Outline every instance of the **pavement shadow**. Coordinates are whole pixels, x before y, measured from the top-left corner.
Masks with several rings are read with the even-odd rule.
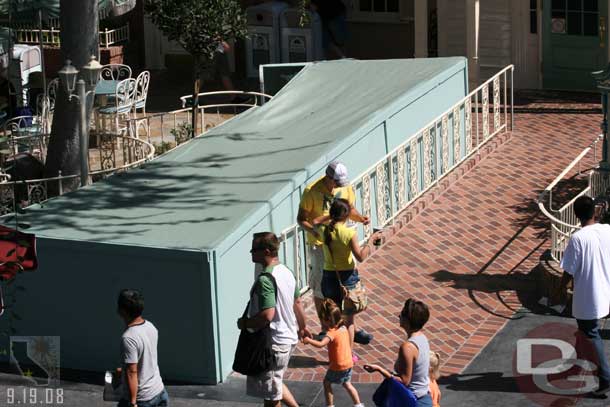
[[[461,374],[453,374],[439,378],[438,384],[452,391],[483,392],[514,392],[518,393],[523,391],[518,386],[514,377],[506,376],[501,372],[487,372],[483,373]]]
[[[328,361],[320,360],[313,357],[296,355],[291,357],[289,364],[289,368],[312,368],[314,367],[328,365]]]
[[[470,298],[474,303],[487,313],[506,319],[521,319],[525,313],[530,313],[544,315],[559,315],[553,310],[538,303],[542,296],[539,284],[539,274],[541,270],[538,265],[527,274],[518,273],[500,274],[485,274],[457,273],[444,269],[439,270],[431,274],[434,280],[441,283],[451,283],[451,287],[460,290],[467,290]],[[491,294],[495,295],[499,303],[506,311],[504,312],[492,309],[482,303],[476,296],[480,293]],[[507,291],[515,292],[519,301],[519,306],[510,305],[504,298]]]

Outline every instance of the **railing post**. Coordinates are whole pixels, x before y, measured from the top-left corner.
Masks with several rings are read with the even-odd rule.
[[[60,169],[58,172],[58,180],[59,184],[58,187],[58,191],[60,196],[63,195],[63,190],[62,177],[62,173]]]

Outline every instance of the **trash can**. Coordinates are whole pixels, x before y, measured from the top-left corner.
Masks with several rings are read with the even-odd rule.
[[[274,1],[250,7],[246,10],[248,25],[248,32],[249,36],[246,40],[246,46],[247,76],[253,78],[258,77],[259,65],[280,62],[280,40],[279,36],[280,24],[279,20],[281,12],[289,6],[284,2]]]
[[[322,30],[321,20],[318,14],[307,10],[308,15],[307,24],[301,26],[301,22],[302,10],[291,8],[283,11],[280,18],[281,34],[281,62],[288,63],[317,61],[323,59]]]
[[[19,107],[23,107],[28,105],[28,93],[30,78],[30,74],[37,72],[42,72],[42,67],[41,63],[42,59],[40,50],[38,46],[34,46],[22,44],[15,44],[13,47],[12,61],[9,65],[9,80],[15,92],[17,105]]]

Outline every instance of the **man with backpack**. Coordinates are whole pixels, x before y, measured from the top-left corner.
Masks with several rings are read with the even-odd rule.
[[[292,394],[283,382],[283,376],[288,366],[289,359],[299,339],[305,337],[312,337],[306,327],[306,319],[301,305],[300,294],[292,271],[278,261],[278,252],[280,245],[279,240],[272,232],[255,233],[250,252],[254,263],[259,264],[263,269],[256,279],[250,293],[250,303],[247,316],[238,319],[237,325],[240,330],[248,329],[252,332],[257,331],[269,325],[271,334],[272,350],[274,354],[272,366],[266,371],[254,376],[247,376],[247,395],[264,398],[264,405],[270,407],[280,407],[282,402],[289,407],[299,407]]]

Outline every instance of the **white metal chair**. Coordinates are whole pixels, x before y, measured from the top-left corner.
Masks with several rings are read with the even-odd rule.
[[[100,108],[98,112],[101,119],[101,127],[98,128],[104,132],[108,130],[105,124],[105,118],[109,116],[113,116],[115,134],[119,134],[126,129],[126,126],[121,126],[120,118],[123,117],[130,118],[130,114],[133,108],[136,92],[136,79],[130,78],[119,82],[116,89],[112,105]]]
[[[133,108],[134,113],[137,113],[137,109],[142,109],[142,113],[146,114],[146,103],[150,78],[150,71],[143,71],[137,76],[136,81],[136,93]]]
[[[47,87],[46,98],[44,94],[39,94],[37,98],[37,113],[40,118],[40,122],[42,126],[42,130],[43,134],[50,134],[51,130],[52,118],[57,94],[57,90],[59,85],[59,79],[57,78],[49,82]]]
[[[121,64],[109,64],[103,66],[100,72],[100,80],[111,80],[118,81],[131,78],[132,76],[132,72],[131,68],[127,65]]]
[[[45,137],[48,133],[45,134],[43,124],[38,116],[18,116],[10,119],[5,122],[3,128],[3,136],[5,139],[0,145],[1,154],[17,154],[21,152],[27,152],[43,160],[47,145],[47,141]]]

